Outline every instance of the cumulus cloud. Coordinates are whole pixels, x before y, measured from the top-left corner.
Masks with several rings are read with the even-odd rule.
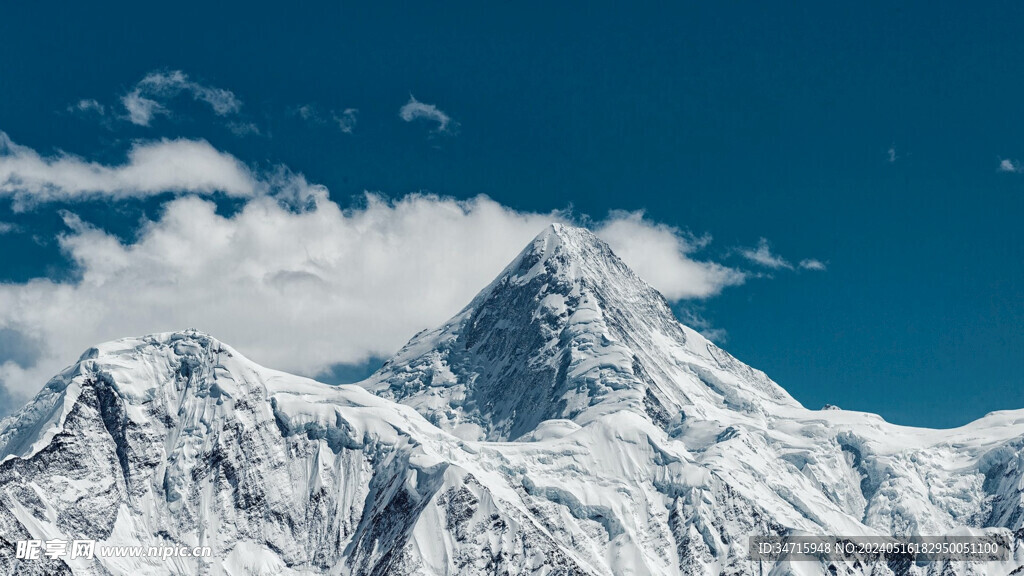
[[[0,284],[0,327],[12,337],[41,346],[31,362],[9,359],[0,364],[0,383],[21,401],[92,344],[120,337],[195,327],[219,337],[260,363],[277,368],[316,376],[334,365],[390,355],[418,330],[438,325],[458,311],[550,222],[571,220],[564,213],[517,212],[483,196],[463,201],[427,195],[410,195],[394,201],[369,194],[361,208],[343,209],[322,194],[305,193],[317,201],[303,212],[289,209],[270,196],[255,196],[233,215],[220,215],[214,202],[195,196],[178,197],[165,204],[161,216],[144,224],[129,243],[66,212],[63,217],[68,229],[58,241],[77,271],[76,280],[61,282],[41,278],[25,283]],[[706,297],[743,280],[743,274],[714,263],[698,261],[696,254],[706,242],[669,227],[652,223],[636,213],[615,213],[591,225],[626,262],[670,299]],[[290,178],[296,187],[309,186],[300,179]]]
[[[816,271],[825,271],[827,268],[825,264],[819,260],[815,259],[804,259],[800,261],[799,266],[802,269]]]
[[[18,231],[19,227],[13,223],[0,221],[0,235],[12,233]]]
[[[1005,173],[1019,173],[1024,172],[1024,167],[1019,161],[1008,159],[1003,159],[1000,161],[997,171]]]
[[[171,99],[183,93],[191,95],[195,100],[204,102],[210,106],[215,114],[222,116],[236,113],[240,110],[242,103],[231,91],[201,84],[191,80],[187,75],[180,71],[150,72],[126,94],[122,98],[122,103],[128,114],[128,120],[137,125],[148,126],[154,117],[159,114],[167,114],[169,110],[160,102]]]
[[[411,122],[419,119],[437,122],[437,132],[447,132],[452,119],[445,113],[432,104],[426,104],[419,101],[410,94],[410,99],[399,111],[399,116],[406,122]]]
[[[792,264],[782,257],[772,252],[766,238],[760,238],[756,248],[744,248],[739,250],[740,255],[752,262],[761,266],[772,269],[793,269]]]
[[[115,199],[150,196],[170,191],[206,194],[221,192],[230,196],[243,197],[255,195],[259,190],[256,179],[247,167],[231,155],[217,150],[204,140],[163,140],[134,144],[128,153],[126,162],[118,165],[104,165],[67,154],[45,157],[30,148],[14,143],[5,132],[0,132],[0,198],[11,197],[17,210],[34,204],[56,201],[71,201],[103,197]]]

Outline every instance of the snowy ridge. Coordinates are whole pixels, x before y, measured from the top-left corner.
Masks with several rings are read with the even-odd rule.
[[[415,574],[419,575],[552,574],[632,575],[735,574],[1008,574],[1024,566],[1024,411],[997,412],[956,430],[930,430],[890,425],[875,415],[839,410],[806,410],[761,372],[749,368],[676,320],[666,302],[587,230],[555,225],[544,232],[459,314],[440,328],[418,334],[374,376],[357,386],[331,386],[258,366],[210,336],[192,331],[125,339],[96,347],[46,385],[33,402],[0,425],[0,574]],[[987,531],[1013,535],[1015,550],[1008,563],[901,565],[785,563],[759,565],[747,559],[747,537],[758,534],[910,535],[981,534]],[[113,544],[212,546],[211,559],[15,560],[15,540],[90,537]]]

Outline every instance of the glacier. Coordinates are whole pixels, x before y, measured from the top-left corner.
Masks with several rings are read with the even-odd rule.
[[[834,409],[808,410],[763,373],[744,364],[675,318],[667,302],[586,229],[555,224],[542,233],[458,314],[439,328],[419,333],[365,382],[337,387],[259,366],[212,336],[193,330],[124,339],[96,346],[56,377],[24,408],[0,423],[0,574],[411,575],[1024,574],[1024,410],[997,412],[957,429],[934,430],[896,426],[873,414]],[[871,535],[1003,535],[1014,543],[1004,562],[757,562],[747,555],[748,536],[800,534]],[[211,558],[15,558],[17,540],[92,538],[104,544],[210,546]]]

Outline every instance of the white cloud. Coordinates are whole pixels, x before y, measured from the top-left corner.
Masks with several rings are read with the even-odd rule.
[[[445,132],[448,130],[451,120],[449,116],[432,104],[427,104],[420,102],[411,95],[409,101],[400,109],[399,114],[402,119],[407,122],[411,122],[418,119],[422,119],[438,123],[437,132]]]
[[[150,72],[130,91],[122,97],[122,103],[128,113],[128,118],[132,123],[143,126],[148,126],[156,114],[168,114],[167,108],[159,101],[173,98],[182,93],[190,94],[194,99],[208,104],[217,115],[224,116],[239,112],[242,102],[229,90],[204,85],[193,81],[181,71],[171,71],[169,72]]]
[[[154,100],[144,97],[137,91],[133,91],[122,97],[122,103],[128,113],[128,120],[134,124],[144,126],[148,126],[155,115],[168,113],[166,108]]]
[[[715,295],[725,287],[743,283],[745,276],[742,272],[716,263],[693,260],[689,256],[704,247],[709,240],[695,238],[675,228],[645,220],[641,212],[628,213],[615,211],[608,219],[596,226],[595,233],[611,245],[615,252],[649,283],[660,291],[667,299],[702,298]]]
[[[68,107],[68,112],[90,113],[94,113],[101,116],[105,115],[106,111],[105,106],[94,99],[83,99]]]
[[[799,266],[802,269],[810,270],[815,271],[825,271],[827,268],[825,264],[819,260],[815,259],[804,259],[800,261]]]
[[[1018,161],[1013,160],[1009,159],[1002,159],[998,167],[998,172],[1011,173],[1019,173],[1024,172],[1024,166]]]
[[[18,231],[19,227],[13,223],[0,221],[0,235],[12,233]]]
[[[784,258],[776,254],[772,253],[767,239],[761,237],[756,248],[750,248],[740,249],[739,252],[743,257],[752,262],[761,266],[772,269],[793,269],[793,266]]]
[[[891,164],[896,162],[899,158],[897,155],[897,151],[894,143],[888,148],[887,153],[887,162]]]
[[[393,353],[418,330],[438,325],[458,311],[551,221],[566,221],[564,214],[517,212],[482,196],[464,201],[414,194],[392,202],[370,194],[364,207],[344,210],[317,189],[304,195],[318,200],[307,211],[291,211],[269,196],[256,196],[230,217],[218,214],[215,203],[191,195],[169,201],[158,219],[144,224],[129,244],[67,212],[64,217],[69,230],[58,241],[79,272],[77,280],[63,283],[41,278],[25,283],[0,284],[0,328],[16,332],[20,341],[38,343],[34,363],[0,360],[0,383],[21,400],[91,345],[124,336],[195,327],[221,338],[257,361],[276,368],[314,375],[334,365]],[[639,274],[672,299],[710,296],[742,280],[743,274],[717,264],[694,261],[694,252],[706,242],[643,219],[640,214],[614,213],[593,227]],[[287,180],[296,188],[308,187],[299,177]]]
[[[104,197],[115,199],[156,195],[168,191],[208,194],[219,192],[238,197],[252,196],[260,191],[257,182],[248,168],[230,154],[220,152],[204,140],[163,140],[135,144],[128,153],[126,162],[119,165],[104,165],[67,154],[44,157],[34,150],[14,143],[5,132],[0,132],[0,198],[12,197],[16,209],[50,201],[70,201]]]

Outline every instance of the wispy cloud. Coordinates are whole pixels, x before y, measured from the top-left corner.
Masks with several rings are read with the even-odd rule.
[[[316,106],[312,104],[305,104],[295,109],[295,113],[304,120],[316,123],[323,123],[324,121]]]
[[[259,184],[249,169],[232,155],[218,151],[205,141],[180,139],[135,143],[128,152],[126,162],[118,165],[105,165],[67,154],[45,157],[30,148],[14,143],[5,132],[0,132],[0,196],[13,198],[15,210],[46,202],[83,200],[94,198],[115,198],[145,197],[171,191],[205,194],[221,192],[231,196],[244,197],[256,195],[260,190]]]
[[[152,99],[142,96],[140,92],[133,91],[122,97],[122,103],[128,114],[128,118],[131,123],[142,126],[148,126],[155,115],[168,113],[166,108],[156,101]]]
[[[899,158],[895,144],[891,144],[886,153],[886,161],[891,164],[895,163]]]
[[[230,131],[237,136],[241,137],[250,136],[259,136],[261,132],[258,126],[252,122],[230,122],[226,125]]]
[[[827,268],[826,264],[816,259],[804,259],[800,261],[799,266],[802,269],[816,271],[825,271]]]
[[[411,122],[417,120],[425,120],[437,123],[437,132],[447,132],[451,123],[451,118],[445,113],[432,104],[426,104],[416,100],[414,96],[410,95],[410,99],[399,111],[399,116],[406,122]]]
[[[195,100],[204,102],[210,106],[216,115],[223,116],[236,113],[240,110],[242,103],[231,91],[201,84],[192,80],[181,71],[150,72],[126,94],[121,99],[123,105],[128,114],[128,120],[137,125],[148,126],[156,115],[169,113],[163,102],[184,93],[191,95]]]
[[[294,109],[294,113],[309,123],[322,125],[330,123],[336,124],[343,133],[352,134],[357,123],[358,108],[347,108],[339,112],[332,110],[325,113],[320,108],[313,104],[306,104]]]
[[[15,224],[7,222],[0,221],[0,235],[3,235],[15,232],[19,230],[19,227]]]
[[[1019,161],[1008,159],[1001,159],[997,169],[998,172],[1009,173],[1019,173],[1024,172],[1024,167]]]
[[[357,121],[357,116],[358,110],[354,108],[348,108],[339,114],[337,113],[332,113],[333,119],[338,125],[342,132],[349,134],[352,133]]]
[[[87,113],[94,113],[101,116],[106,115],[106,110],[105,106],[94,99],[82,99],[67,108],[68,112]]]
[[[772,252],[766,238],[760,238],[756,248],[743,248],[739,250],[740,255],[752,262],[761,266],[772,269],[793,269],[793,265],[782,257]]]

